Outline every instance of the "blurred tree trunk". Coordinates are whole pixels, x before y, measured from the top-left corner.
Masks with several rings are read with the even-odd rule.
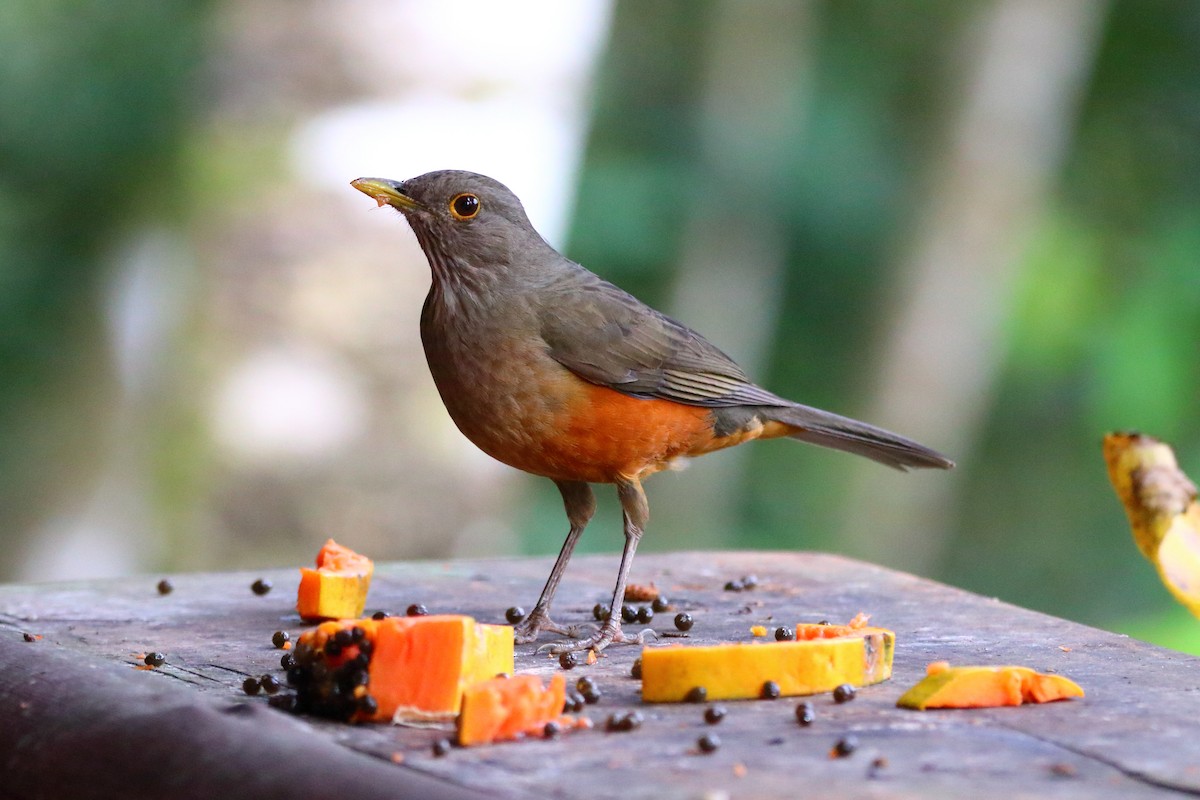
[[[897,314],[882,327],[876,387],[866,417],[940,449],[960,462],[959,472],[970,470],[972,451],[989,410],[988,400],[1005,357],[1003,327],[1014,277],[1033,228],[1056,177],[1070,139],[1080,97],[1090,71],[1107,5],[1103,0],[998,0],[980,6],[962,41],[960,60],[972,67],[955,90],[959,99],[948,124],[948,145],[934,165],[930,188],[919,224],[896,271]],[[885,476],[870,465],[858,465],[846,503],[842,539],[847,551],[918,573],[930,573],[949,544],[955,521],[955,479],[943,475]]]

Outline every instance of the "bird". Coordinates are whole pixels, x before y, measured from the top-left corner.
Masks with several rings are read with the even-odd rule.
[[[519,198],[503,184],[487,176],[460,170],[439,170],[405,180],[357,178],[350,185],[405,217],[431,268],[432,282],[420,315],[420,336],[431,376],[453,423],[479,449],[511,467],[552,480],[560,491],[570,529],[537,602],[513,630],[516,643],[529,643],[545,631],[568,638],[546,646],[553,653],[603,649],[613,642],[641,643],[643,637],[622,632],[620,611],[632,562],[650,516],[643,480],[679,461],[758,439],[786,437],[864,456],[894,468],[951,468],[954,462],[932,449],[872,425],[785,399],[755,384],[733,360],[704,337],[557,252],[533,227]],[[623,514],[624,543],[608,615],[598,626],[562,626],[551,619],[551,604],[569,560],[597,506],[591,484],[614,484]]]

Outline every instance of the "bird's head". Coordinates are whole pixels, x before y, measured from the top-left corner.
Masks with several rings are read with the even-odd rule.
[[[404,181],[374,178],[360,178],[351,182],[352,186],[376,200],[379,206],[390,206],[401,212],[409,222],[437,277],[445,277],[449,272],[467,269],[497,270],[520,261],[519,255],[535,248],[548,246],[531,225],[520,201],[512,191],[494,179],[472,172],[445,170],[427,173]]]

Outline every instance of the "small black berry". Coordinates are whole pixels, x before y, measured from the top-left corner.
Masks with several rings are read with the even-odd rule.
[[[795,714],[798,724],[806,727],[812,724],[815,719],[815,711],[813,706],[810,702],[806,701],[798,704],[795,711]]]
[[[426,606],[422,604],[411,604],[406,610],[406,615],[411,617],[420,616],[425,616],[429,614],[429,612]]]
[[[639,656],[632,664],[630,673],[632,678],[641,680],[642,676],[642,660]]]
[[[781,689],[778,683],[774,681],[768,680],[761,686],[760,695],[763,699],[778,699],[781,695]]]
[[[25,642],[33,642],[37,641],[38,637],[37,635],[27,632],[23,632],[22,637]]]
[[[526,614],[525,609],[515,606],[507,609],[505,615],[507,622],[514,625],[520,622],[525,618]]]
[[[855,687],[848,683],[837,686],[833,691],[833,698],[835,702],[840,703],[848,702],[856,698],[856,691]]]
[[[610,616],[609,608],[598,602],[593,608],[592,612],[595,620],[602,622]]]
[[[660,595],[654,599],[651,606],[651,607],[654,612],[661,613],[670,609],[670,602],[664,595]]]
[[[543,729],[543,734],[545,738],[552,739],[557,737],[561,734],[562,730],[561,724],[552,720],[546,723]]]
[[[789,641],[795,639],[795,632],[790,627],[782,626],[775,630],[775,639],[778,641]]]
[[[171,593],[174,588],[173,583],[168,579],[164,578],[157,583],[157,590],[160,595],[166,595]]]
[[[265,595],[271,591],[273,584],[269,579],[259,578],[251,586],[252,592],[257,595]]]
[[[698,739],[697,744],[701,752],[706,753],[712,753],[720,747],[720,738],[714,733],[706,733]]]
[[[250,695],[254,695],[258,693],[261,687],[259,682],[256,678],[248,677],[243,681],[242,688],[245,694]]]
[[[637,611],[634,607],[627,605],[622,605],[621,612],[622,622],[627,623],[634,623],[637,619]]]
[[[385,619],[391,615],[386,611],[378,610],[373,613],[371,618],[377,621]]]
[[[653,618],[654,614],[651,608],[646,606],[641,606],[637,609],[635,621],[639,624],[650,624]]]
[[[684,702],[697,703],[704,703],[707,699],[707,689],[703,686],[695,686],[688,691],[684,698]]]
[[[144,660],[144,664],[154,667],[160,666],[165,662],[166,658],[164,654],[157,652],[153,652],[145,655]]]
[[[723,720],[727,713],[725,707],[720,705],[715,705],[708,707],[705,711],[704,718],[705,722],[711,725],[717,724]]]
[[[734,592],[740,592],[744,591],[746,587],[741,581],[731,580],[724,585],[724,590]]]
[[[290,641],[290,635],[285,631],[280,630],[275,632],[272,637],[272,644],[278,649],[283,648],[286,643]]]
[[[432,747],[432,754],[436,757],[442,757],[448,754],[451,749],[451,742],[445,738],[441,738],[434,741]]]
[[[688,631],[694,626],[694,621],[691,615],[685,612],[681,612],[675,616],[674,621],[675,627],[681,631]]]
[[[577,652],[573,651],[569,651],[561,654],[559,658],[560,667],[565,670],[571,670],[579,664],[579,657]]]
[[[833,755],[837,757],[845,757],[850,755],[858,748],[858,739],[852,734],[848,734],[837,741],[833,749]]]
[[[287,652],[281,657],[280,662],[281,668],[286,671],[292,669],[296,664],[295,656],[291,652]]]
[[[259,682],[263,691],[269,695],[276,694],[282,687],[280,681],[272,675],[266,674],[259,678]]]

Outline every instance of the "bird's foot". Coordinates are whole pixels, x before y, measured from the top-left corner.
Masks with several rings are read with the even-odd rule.
[[[554,622],[549,616],[549,612],[540,607],[535,607],[531,613],[523,620],[514,626],[514,641],[518,644],[523,644],[535,641],[541,631],[547,631],[563,636],[575,638],[580,635],[580,626],[562,626]]]
[[[614,622],[610,619],[591,635],[585,638],[577,638],[572,641],[567,641],[551,643],[538,648],[538,653],[547,652],[553,655],[559,655],[563,653],[592,650],[598,653],[611,644],[627,644],[642,645],[646,643],[647,636],[651,636],[657,639],[658,635],[653,629],[647,628],[640,631],[636,634],[628,634],[622,630],[619,622]]]

